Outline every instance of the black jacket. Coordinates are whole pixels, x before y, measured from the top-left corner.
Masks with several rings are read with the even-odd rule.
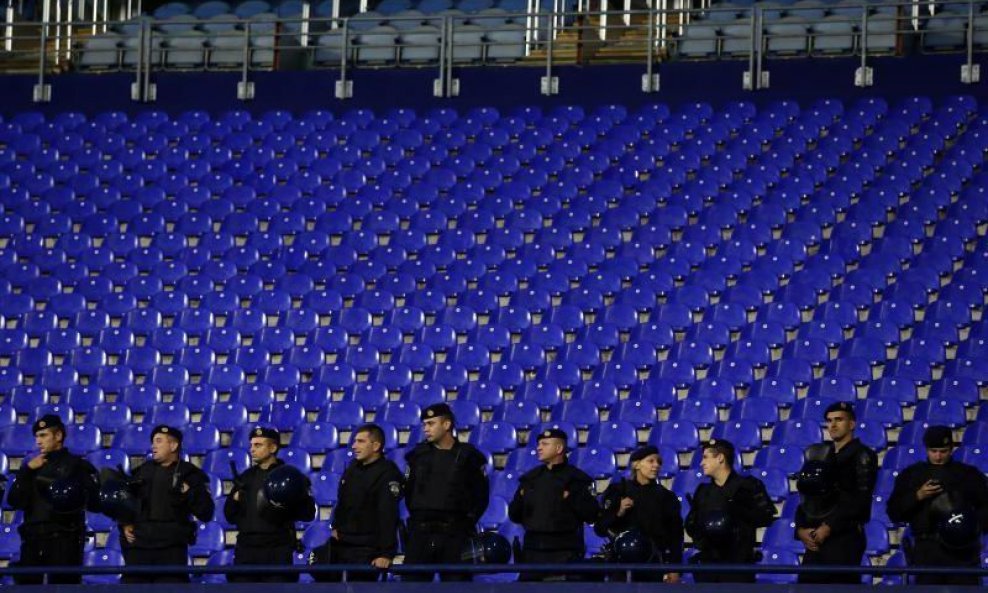
[[[624,479],[610,484],[603,494],[603,508],[595,527],[596,533],[603,537],[612,537],[631,529],[637,529],[649,538],[656,550],[661,553],[663,562],[677,564],[682,562],[684,528],[681,513],[681,505],[676,495],[657,482],[643,485],[632,479]],[[631,498],[635,504],[622,516],[617,517],[622,498]]]
[[[258,546],[276,546],[291,545],[296,542],[295,521],[311,521],[315,515],[315,504],[309,487],[302,503],[294,509],[282,510],[274,508],[264,500],[263,489],[266,479],[275,468],[284,464],[282,460],[277,460],[272,466],[265,470],[258,466],[253,466],[237,476],[234,481],[234,486],[226,500],[224,507],[224,514],[227,520],[238,527],[237,545]],[[240,500],[233,500],[238,492]]]
[[[887,509],[889,517],[894,522],[909,522],[914,536],[934,535],[936,517],[930,510],[935,497],[920,501],[916,499],[916,493],[922,485],[932,478],[941,481],[945,493],[949,493],[959,505],[971,507],[977,512],[982,533],[988,532],[988,478],[976,467],[951,460],[947,464],[936,466],[926,462],[917,463],[908,467],[897,476],[892,493],[889,498]]]
[[[29,458],[25,458],[10,488],[8,503],[12,508],[23,511],[23,521],[18,530],[23,539],[47,539],[73,535],[80,535],[86,530],[85,509],[70,513],[56,513],[42,493],[50,482],[58,479],[73,478],[79,480],[86,493],[86,505],[89,511],[98,511],[98,493],[99,483],[96,469],[85,459],[71,453],[64,448],[46,455],[47,462],[39,469],[33,470],[28,467]]]
[[[337,531],[338,540],[342,545],[372,548],[375,557],[393,558],[397,553],[398,544],[397,537],[399,518],[399,502],[402,497],[405,480],[397,466],[385,457],[366,465],[354,460],[348,467],[340,480],[338,502],[333,514],[333,529]]]
[[[207,475],[192,464],[185,461],[166,467],[149,460],[135,470],[132,476],[133,487],[141,505],[140,515],[134,526],[135,544],[128,543],[121,532],[121,543],[122,547],[147,548],[159,548],[186,545],[196,542],[196,527],[192,517],[204,522],[212,520],[215,508],[214,502],[209,492]],[[188,485],[188,491],[182,493],[183,483]]]
[[[691,500],[691,507],[685,522],[685,529],[701,553],[703,561],[748,563],[754,561],[754,551],[756,544],[756,528],[768,526],[774,520],[776,511],[763,483],[757,478],[732,471],[724,485],[720,487],[711,481],[699,485]],[[703,523],[705,515],[714,511],[726,512],[735,527],[729,545],[719,545],[712,542],[704,532]]]
[[[584,550],[583,525],[595,523],[600,513],[594,490],[594,480],[586,473],[566,462],[552,467],[541,465],[521,476],[518,488],[509,506],[509,518],[525,528],[524,546],[529,549],[562,550]]]
[[[801,506],[797,508],[795,516],[796,529],[805,528],[814,528],[825,522],[830,526],[832,536],[860,530],[871,518],[872,497],[877,478],[877,454],[855,438],[837,452],[834,461],[834,471],[836,476],[838,489],[838,500],[835,510],[824,520],[813,521],[808,518]]]
[[[454,524],[471,531],[485,511],[489,503],[489,483],[486,474],[487,458],[472,445],[456,441],[450,450],[443,450],[429,443],[421,443],[406,454],[408,473],[405,491],[406,503],[410,516],[410,524],[413,529],[422,522],[444,522]]]

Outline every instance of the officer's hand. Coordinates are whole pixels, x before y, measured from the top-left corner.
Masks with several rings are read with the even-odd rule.
[[[564,500],[568,499],[569,495],[569,491],[568,490],[564,490],[563,493],[563,498]]]
[[[233,495],[233,499],[235,502],[239,502],[240,498],[240,493],[239,491],[235,491]]]
[[[813,530],[809,528],[801,528],[797,530],[797,535],[800,540],[808,551],[818,551],[819,547],[814,538]]]
[[[670,584],[677,584],[681,582],[681,575],[678,573],[666,573],[663,578],[663,582]]]
[[[619,510],[618,508],[617,516],[620,517],[624,516],[628,510],[634,506],[634,501],[629,497],[625,497],[620,500]]]
[[[823,544],[829,537],[831,533],[831,529],[830,526],[824,523],[813,531],[813,535],[814,539],[818,546]]]
[[[185,482],[183,482],[181,488],[181,493],[184,494],[188,493],[190,489],[189,485]]]
[[[46,456],[42,453],[31,459],[28,463],[28,467],[32,470],[36,470],[44,466],[47,462]]]
[[[943,489],[942,485],[940,483],[933,480],[929,480],[921,486],[919,490],[916,493],[916,497],[919,502],[942,493]]]
[[[123,531],[124,537],[128,543],[133,544],[136,540],[136,536],[134,530],[134,525],[129,524],[123,526]]]
[[[332,529],[331,532],[331,539],[335,540],[339,540],[339,537],[338,532],[336,529]]]
[[[389,568],[391,564],[391,559],[384,557],[379,557],[372,560],[371,564],[376,568],[383,570],[385,570]]]

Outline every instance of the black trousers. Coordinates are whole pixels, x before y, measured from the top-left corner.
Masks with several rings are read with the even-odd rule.
[[[978,568],[980,561],[980,549],[976,548],[962,552],[946,550],[940,543],[933,539],[922,539],[916,541],[907,555],[910,566],[965,567]],[[914,578],[917,585],[980,585],[979,578],[975,575],[944,574],[946,575],[918,575]]]
[[[238,543],[235,549],[234,560],[234,565],[285,565],[292,566],[295,545],[265,546],[256,546],[242,545]],[[276,572],[265,574],[227,574],[227,581],[231,583],[292,583],[298,581],[298,574]]]
[[[318,561],[329,564],[345,565],[349,564],[356,565],[369,565],[377,556],[374,548],[342,544],[336,540],[331,540],[330,543],[328,560],[324,558]],[[365,572],[359,573],[349,572],[345,575],[348,582],[377,582],[381,577],[381,573]],[[341,582],[344,574],[338,573],[316,573],[313,577],[319,582]]]
[[[837,565],[860,566],[866,550],[866,538],[862,530],[856,530],[829,537],[816,552],[806,550],[802,560],[802,566],[816,566]],[[798,584],[861,584],[861,578],[860,574],[841,574],[821,573],[819,574],[801,574],[798,578]]]
[[[165,566],[169,565],[188,566],[188,546],[182,545],[159,548],[124,548],[123,553],[126,566]],[[121,582],[125,584],[173,583],[189,583],[190,579],[188,573],[159,573],[151,572],[139,574],[124,575]]]
[[[584,556],[584,550],[552,550],[523,548],[522,564],[554,564],[573,563],[582,561]],[[559,574],[520,572],[519,581],[526,582],[551,581],[567,581],[584,580],[580,574]]]
[[[445,532],[426,531],[413,528],[409,530],[404,559],[404,564],[456,564],[462,562],[461,556],[467,541],[472,535],[468,532],[453,531]],[[455,582],[471,581],[473,576],[468,573],[450,572],[443,572],[438,575],[442,581]],[[433,581],[433,575],[429,573],[407,574],[402,576],[402,581],[425,582]]]
[[[55,538],[35,539],[24,539],[21,544],[20,559],[15,565],[21,567],[70,566],[81,566],[83,562],[84,543],[81,535],[68,535]],[[81,575],[51,574],[21,575],[14,577],[15,583],[19,585],[44,584],[47,578],[47,584],[81,584]]]

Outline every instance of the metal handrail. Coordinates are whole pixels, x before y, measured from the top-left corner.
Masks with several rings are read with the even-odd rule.
[[[263,49],[277,53],[292,50],[304,52],[309,68],[340,67],[340,85],[349,86],[346,70],[355,66],[439,66],[436,95],[451,96],[459,89],[453,68],[472,64],[454,55],[454,50],[480,52],[479,64],[489,63],[495,50],[506,49],[523,64],[545,67],[542,92],[553,95],[559,87],[553,72],[561,46],[560,31],[572,30],[577,36],[566,41],[581,55],[591,51],[588,42],[605,49],[609,42],[584,38],[584,33],[605,24],[611,33],[643,32],[642,53],[645,60],[642,91],[658,91],[657,63],[676,59],[707,58],[719,59],[742,58],[748,62],[743,84],[752,91],[770,86],[765,61],[775,55],[860,55],[856,81],[862,87],[873,83],[868,57],[881,53],[896,53],[907,35],[955,34],[964,47],[946,48],[966,52],[964,82],[977,82],[976,35],[984,31],[971,0],[946,0],[938,4],[936,13],[918,20],[913,1],[839,5],[840,12],[820,21],[809,17],[819,14],[820,7],[783,6],[742,8],[709,6],[697,8],[670,7],[668,0],[647,9],[566,11],[557,4],[545,12],[503,12],[496,15],[505,24],[491,24],[489,14],[457,14],[372,16],[361,14],[343,18],[300,16],[264,20],[242,19],[174,20],[143,17],[126,21],[63,19],[58,22],[12,23],[5,43],[15,46],[23,41],[37,39],[39,48],[54,44],[54,52],[18,49],[8,52],[9,56],[47,54],[38,58],[36,100],[48,100],[46,76],[74,64],[81,51],[118,53],[119,59],[107,58],[105,66],[111,69],[135,69],[139,74],[133,96],[138,100],[153,100],[153,72],[170,69],[163,58],[171,49],[166,42],[186,38],[203,38],[203,62],[178,66],[179,70],[234,67],[242,73],[240,85],[247,88],[250,71],[273,68],[273,61],[254,64],[255,49],[250,30],[263,23],[274,28],[261,34],[274,40]],[[89,50],[72,41],[77,30],[113,32],[121,27],[131,27],[140,22],[139,63],[130,62],[122,46]],[[243,36],[243,61],[225,65],[212,63],[212,43],[216,38]],[[436,25],[436,44],[405,43],[402,36],[415,32],[409,25]],[[474,21],[482,22],[480,42],[454,43],[453,34]],[[408,47],[436,47],[436,55],[417,62],[403,58]],[[382,50],[382,60],[370,60],[360,57],[368,47]],[[385,37],[371,45],[360,44],[363,35],[384,33]],[[880,19],[884,28],[877,32],[873,10],[893,11]],[[338,48],[340,55],[327,65],[320,55]],[[740,36],[726,28],[744,22],[749,32]],[[375,30],[381,24],[396,25],[389,43],[385,31]],[[509,31],[525,40],[498,40],[496,35]],[[930,18],[946,24],[931,31],[923,27]],[[842,40],[832,52],[821,42],[828,38]],[[674,19],[690,24],[678,32],[667,24]],[[784,11],[788,20],[770,19],[768,11]],[[38,36],[21,34],[26,26],[40,26]],[[780,29],[777,25],[797,25],[795,33]],[[702,52],[684,51],[699,44]],[[253,93],[237,93],[248,100]]]

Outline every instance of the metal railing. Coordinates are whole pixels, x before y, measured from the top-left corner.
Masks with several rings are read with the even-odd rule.
[[[446,572],[476,574],[530,573],[535,574],[566,574],[602,577],[623,573],[627,581],[631,581],[635,572],[660,570],[666,573],[702,575],[711,573],[745,575],[755,574],[770,575],[869,575],[873,577],[896,577],[905,580],[911,576],[927,575],[944,576],[975,576],[988,579],[988,569],[977,567],[955,567],[821,566],[791,566],[768,564],[648,564],[613,563],[587,561],[580,563],[552,564],[449,564],[417,565],[393,564],[386,572],[364,564],[266,565],[123,566],[8,567],[0,568],[0,576],[52,574],[57,575],[96,575],[187,574],[191,575],[242,574],[246,575],[278,573],[289,574],[339,574],[345,582],[350,574],[366,574],[370,573],[399,575],[429,574]]]
[[[43,21],[7,23],[4,44],[11,49],[0,56],[0,64],[25,63],[39,76],[33,99],[48,102],[51,90],[47,77],[69,69],[81,71],[133,71],[136,76],[130,92],[135,101],[153,101],[156,96],[153,73],[172,70],[239,70],[237,96],[246,100],[254,97],[250,72],[277,69],[290,62],[295,68],[339,70],[334,92],[339,99],[353,96],[353,68],[412,67],[437,69],[432,89],[435,96],[448,97],[460,94],[456,68],[512,62],[546,69],[539,88],[547,96],[560,91],[555,69],[560,62],[618,61],[643,65],[642,92],[656,92],[660,89],[659,71],[662,63],[680,60],[740,60],[748,62],[741,83],[745,89],[758,90],[770,87],[768,59],[815,56],[855,56],[861,60],[853,75],[857,87],[875,84],[870,57],[918,52],[958,52],[967,55],[960,74],[963,83],[979,82],[980,72],[974,54],[988,49],[988,18],[973,1],[956,0],[921,6],[918,2],[849,3],[815,6],[756,5],[745,8],[720,6],[680,7],[680,0],[667,0],[648,9],[598,10],[582,5],[575,11],[566,11],[557,0],[548,11],[536,0],[531,0],[531,12],[451,13],[388,16],[364,13],[344,18],[301,16],[283,18],[265,14],[253,19],[155,19],[151,18],[68,20],[47,10],[61,3],[48,0]],[[93,0],[89,13],[104,17],[108,0]],[[124,16],[141,9],[138,0],[125,6]]]

